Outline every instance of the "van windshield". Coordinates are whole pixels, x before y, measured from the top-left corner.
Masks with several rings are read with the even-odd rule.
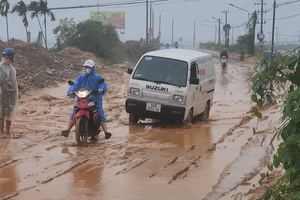
[[[187,80],[188,66],[187,62],[173,59],[159,57],[149,56],[144,56],[141,60],[136,69],[132,77],[134,79],[136,79],[150,81],[158,83],[161,83],[173,85],[180,87],[185,87],[187,84]]]

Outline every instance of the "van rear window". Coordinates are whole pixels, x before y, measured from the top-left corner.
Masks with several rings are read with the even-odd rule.
[[[167,58],[158,57],[150,56],[144,56],[141,60],[136,69],[132,77],[133,79],[137,79],[154,82],[167,84],[174,85],[180,87],[184,87],[188,84],[187,83],[188,63],[184,61]]]

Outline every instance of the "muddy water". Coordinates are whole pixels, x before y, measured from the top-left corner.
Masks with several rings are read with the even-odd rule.
[[[17,120],[13,124],[13,129],[20,139],[10,139],[0,140],[0,175],[0,199],[119,199],[141,200],[164,199],[230,199],[231,195],[245,189],[241,187],[264,168],[266,163],[270,158],[270,153],[267,145],[260,146],[261,137],[253,137],[252,127],[257,127],[258,122],[249,111],[252,105],[250,98],[251,94],[246,80],[249,75],[249,68],[240,66],[236,63],[229,63],[228,68],[224,70],[220,69],[219,62],[215,60],[215,67],[217,75],[217,81],[215,97],[209,120],[205,122],[197,121],[189,128],[180,128],[173,125],[162,126],[158,123],[149,123],[143,122],[137,125],[128,125],[128,116],[124,110],[126,80],[130,77],[127,73],[118,74],[123,77],[123,82],[113,86],[111,92],[104,97],[104,109],[109,120],[108,126],[113,135],[111,139],[105,140],[102,132],[97,142],[84,147],[76,146],[74,132],[71,131],[69,138],[61,138],[60,133],[66,126],[74,101],[65,96],[68,87],[66,83],[57,88],[46,89],[29,93],[21,101]],[[275,122],[279,120],[279,116],[275,114],[277,110],[271,110],[266,114],[271,117],[259,122],[259,128],[268,129],[270,121]],[[110,79],[114,81],[114,74],[108,75]]]

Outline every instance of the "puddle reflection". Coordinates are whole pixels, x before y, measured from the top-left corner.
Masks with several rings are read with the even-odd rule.
[[[17,192],[18,188],[18,183],[20,180],[16,168],[16,166],[12,164],[12,166],[6,167],[0,169],[0,198],[4,198],[5,197],[13,194]],[[10,152],[7,151],[10,141],[9,139],[4,139],[6,140],[0,140],[0,149],[3,154],[5,151],[5,155],[0,155],[3,156],[0,160],[1,161],[0,165],[7,163],[9,161],[13,160],[13,159],[10,155],[9,157]]]
[[[88,164],[76,170],[72,173],[73,177],[73,186],[70,187],[70,192],[73,196],[82,198],[83,199],[90,199],[93,197],[97,197],[97,194],[102,192],[101,191],[102,187],[100,186],[103,168],[96,164]]]

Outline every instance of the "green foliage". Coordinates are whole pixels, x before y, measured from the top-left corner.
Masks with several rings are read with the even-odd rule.
[[[28,38],[29,40],[27,33],[28,32],[27,29],[28,25],[29,25],[27,17],[28,8],[26,4],[25,5],[24,1],[20,0],[20,2],[16,2],[18,3],[14,5],[11,12],[14,13],[14,12],[18,12],[18,16],[22,17],[22,21],[24,25],[26,31],[26,35],[27,41],[28,43]]]
[[[8,19],[7,15],[10,7],[10,2],[9,4],[8,0],[1,0],[0,3],[0,12],[1,16],[5,16],[6,20],[7,37],[7,40],[9,40],[9,36],[8,25]]]
[[[1,0],[0,3],[0,12],[1,16],[3,16],[7,17],[8,12],[10,7],[10,3],[6,0]]]
[[[115,27],[103,25],[101,22],[93,20],[86,20],[77,24],[71,19],[69,20],[66,18],[61,20],[59,24],[53,31],[56,36],[56,42],[54,50],[60,50],[66,46],[76,47],[83,51],[94,53],[97,57],[101,57],[105,60],[112,60],[114,56],[113,53],[113,49],[117,44],[119,42],[119,38],[117,33],[114,28]]]
[[[300,67],[299,63],[300,59],[300,52],[290,51],[292,52],[286,52],[283,57],[270,59],[268,54],[263,55],[260,63],[255,66],[255,73],[251,80],[253,93],[250,99],[258,105],[252,111],[260,118],[262,117],[259,108],[263,107],[264,104],[274,103],[278,99],[282,99],[283,107],[282,117],[283,123],[273,134],[272,143],[276,137],[281,137],[282,141],[278,147],[276,154],[273,157],[273,162],[268,165],[268,173],[261,173],[261,178],[258,184],[264,184],[263,181],[268,175],[272,171],[280,166],[284,168],[284,174],[273,187],[269,188],[265,194],[260,199],[300,199],[300,118]],[[287,96],[283,91],[283,89],[287,82],[290,84]],[[283,71],[290,70],[287,72]]]
[[[40,1],[31,1],[29,5],[28,6],[28,10],[31,11],[31,18],[37,17],[38,15],[46,17],[44,16],[48,15],[50,17],[50,21],[55,21],[55,15],[48,7],[47,2],[43,0],[38,0]]]
[[[246,53],[251,55],[254,54],[255,31],[256,22],[257,20],[257,16],[256,12],[254,12],[246,25],[245,29],[247,33],[244,35],[240,35],[237,39],[237,46],[238,46],[241,57],[241,60],[245,59],[244,58],[244,54],[246,54]]]
[[[70,46],[69,41],[71,41],[76,37],[77,33],[76,24],[72,17],[69,21],[68,18],[63,18],[65,19],[60,19],[59,22],[58,26],[56,26],[53,30],[53,34],[56,35],[56,43],[54,47],[54,48],[59,50],[63,49],[62,43],[63,44],[66,46]]]
[[[14,12],[18,12],[18,14],[21,18],[22,16],[22,21],[24,25],[24,27],[26,27],[27,28],[29,24],[28,23],[27,15],[26,15],[28,11],[28,8],[25,3],[21,0],[19,1],[21,2],[16,2],[18,3],[14,5],[11,12],[14,13]]]

